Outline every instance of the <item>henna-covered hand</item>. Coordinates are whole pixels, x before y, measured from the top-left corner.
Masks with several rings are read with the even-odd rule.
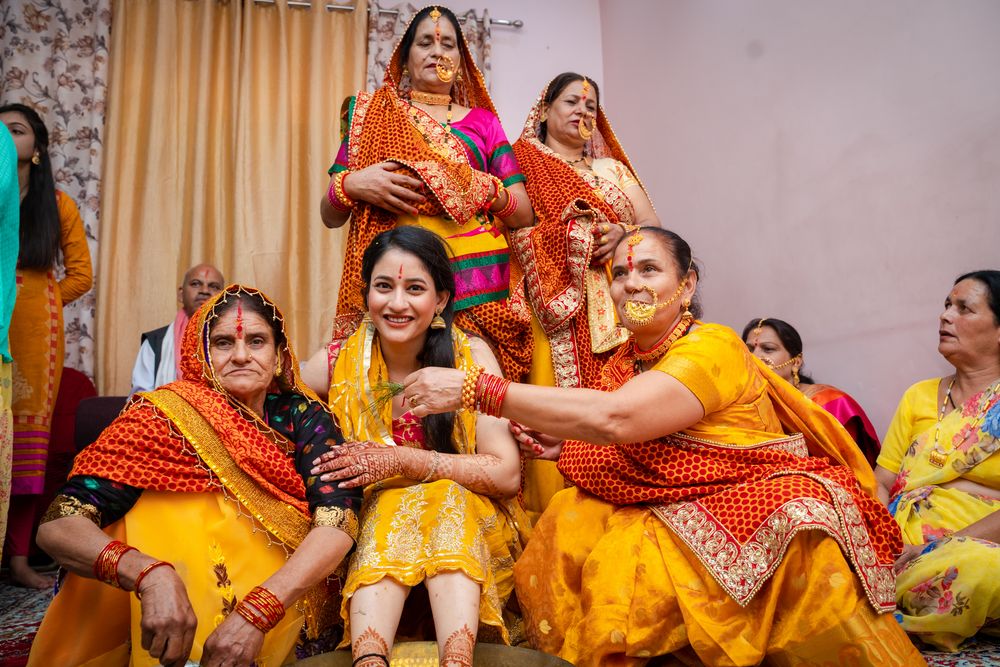
[[[523,426],[511,420],[509,428],[516,440],[522,454],[526,458],[533,458],[554,461],[558,460],[562,448],[565,441]]]
[[[364,486],[396,476],[402,476],[419,481],[427,474],[430,453],[407,447],[388,446],[372,442],[351,442],[339,446],[315,459],[312,474],[322,474],[321,481],[339,481],[342,488],[352,488]]]

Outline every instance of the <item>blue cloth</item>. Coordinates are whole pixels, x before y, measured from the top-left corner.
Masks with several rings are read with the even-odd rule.
[[[16,267],[19,253],[20,191],[17,171],[18,163],[15,145],[9,131],[5,125],[0,122],[0,356],[4,362],[12,362],[9,349],[9,330],[16,294]]]

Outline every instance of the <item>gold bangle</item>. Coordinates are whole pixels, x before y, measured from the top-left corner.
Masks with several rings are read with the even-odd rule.
[[[476,389],[478,380],[480,375],[484,370],[482,366],[473,364],[466,372],[462,387],[461,400],[462,407],[469,411],[475,411],[476,407]]]

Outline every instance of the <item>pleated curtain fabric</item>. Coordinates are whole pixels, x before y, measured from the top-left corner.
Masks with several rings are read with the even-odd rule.
[[[327,230],[319,218],[319,205],[328,184],[326,169],[334,160],[339,143],[339,113],[343,99],[365,85],[366,11],[328,12],[317,1],[311,9],[288,8],[283,0],[271,5],[215,0],[115,0],[106,138],[97,340],[100,391],[104,394],[127,393],[141,332],[170,323],[177,309],[176,290],[187,267],[203,261],[216,264],[229,282],[242,282],[260,288],[276,300],[288,317],[295,351],[305,358],[330,337],[343,254],[343,230]]]

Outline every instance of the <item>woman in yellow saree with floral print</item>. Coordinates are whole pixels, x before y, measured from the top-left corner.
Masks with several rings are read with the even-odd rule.
[[[956,368],[955,375],[921,381],[906,390],[885,439],[876,471],[881,494],[902,530],[905,551],[896,562],[898,618],[903,628],[937,648],[952,651],[978,632],[1000,631],[1000,583],[995,574],[1000,568],[1000,458],[993,455],[1000,447],[1000,271],[979,271],[958,278],[941,317],[939,350]]]

